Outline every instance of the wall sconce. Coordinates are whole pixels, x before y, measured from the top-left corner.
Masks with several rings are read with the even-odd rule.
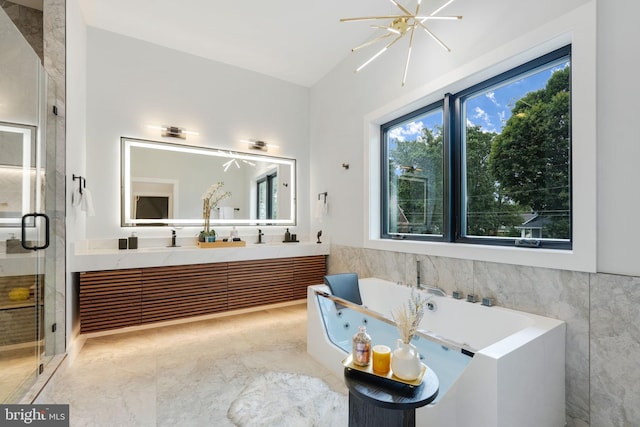
[[[147,127],[152,129],[161,130],[161,137],[173,137],[182,139],[186,139],[187,134],[192,135],[199,135],[199,132],[189,131],[184,128],[182,128],[175,126],[160,126],[148,125]]]
[[[268,151],[268,147],[276,148],[279,146],[272,144],[266,144],[268,143],[262,140],[250,139],[247,140],[245,139],[239,141],[248,144],[248,148],[258,150],[264,151]]]
[[[252,149],[264,151],[268,151],[268,147],[266,142],[261,140],[256,140],[250,139],[252,140],[244,140],[242,141],[248,143],[249,148]]]

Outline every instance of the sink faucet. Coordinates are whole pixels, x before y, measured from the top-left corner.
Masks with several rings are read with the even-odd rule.
[[[421,287],[421,283],[420,266],[420,260],[418,260],[416,261],[417,267],[417,280],[416,285],[419,290]]]
[[[172,234],[171,241],[171,245],[172,247],[176,247],[176,230],[174,229],[171,230]]]
[[[262,240],[262,236],[265,234],[260,230],[262,229],[258,229],[258,242],[256,243],[265,243]]]

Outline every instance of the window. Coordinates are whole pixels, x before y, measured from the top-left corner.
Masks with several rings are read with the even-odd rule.
[[[415,238],[434,236],[442,237],[444,232],[443,199],[443,159],[444,155],[443,140],[443,102],[427,107],[390,123],[382,132],[385,133],[382,158],[386,159],[383,167],[386,178],[383,183],[384,200],[386,204],[382,221],[386,224],[385,236],[399,238],[409,235]]]
[[[449,94],[441,101],[394,120],[381,126],[382,157],[382,238],[390,238],[536,247],[571,248],[572,225],[571,192],[570,45],[453,95]]]
[[[277,219],[278,206],[277,201],[277,195],[278,181],[277,174],[275,172],[257,180],[257,189],[258,187],[257,195],[258,199],[257,208],[257,219]]]

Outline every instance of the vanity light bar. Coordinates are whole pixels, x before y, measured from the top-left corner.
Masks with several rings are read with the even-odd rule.
[[[194,131],[189,131],[184,128],[182,128],[175,126],[163,126],[147,125],[147,127],[151,129],[160,130],[162,137],[173,137],[182,139],[186,139],[186,135],[199,135],[199,133]]]

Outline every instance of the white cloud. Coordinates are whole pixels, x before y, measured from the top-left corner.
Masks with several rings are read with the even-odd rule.
[[[474,118],[484,120],[482,121],[489,122],[489,117],[487,113],[483,109],[479,107],[475,107],[474,112],[475,110],[475,113]]]
[[[492,103],[498,107],[500,107],[500,105],[496,99],[495,96],[495,92],[491,91],[492,92],[487,92],[485,95]]]
[[[411,140],[415,139],[422,134],[423,122],[419,121],[417,122],[411,122],[401,126],[392,129],[389,134],[392,138],[402,142],[406,141],[407,139]]]
[[[389,133],[389,135],[392,140],[396,140],[401,142],[405,142],[405,138],[403,134],[403,129],[400,127],[396,127],[398,128],[393,128]]]

